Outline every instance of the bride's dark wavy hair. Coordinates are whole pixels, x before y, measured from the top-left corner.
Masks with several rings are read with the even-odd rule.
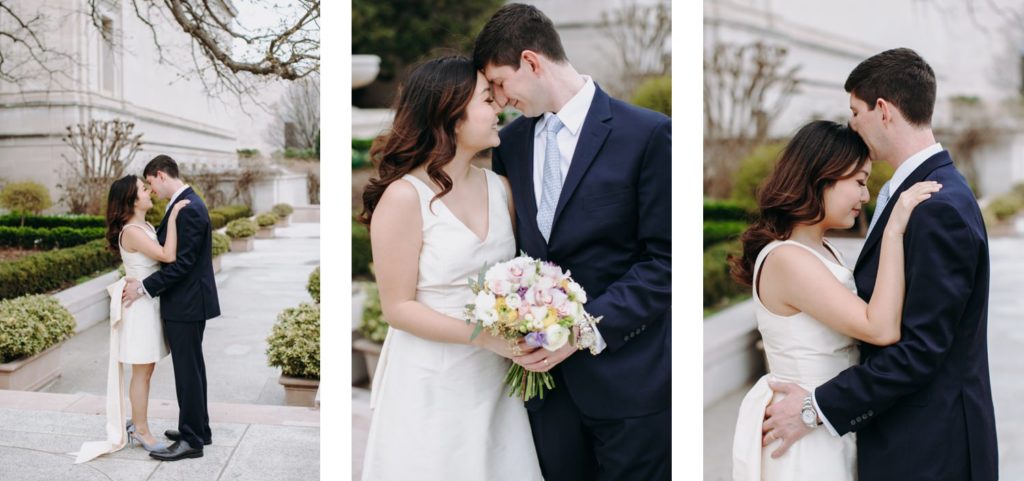
[[[470,59],[460,56],[447,56],[425,62],[414,69],[402,88],[394,106],[395,116],[391,129],[374,140],[369,155],[377,169],[378,177],[371,179],[363,194],[364,209],[358,220],[369,226],[374,211],[382,195],[390,184],[424,164],[430,179],[442,190],[431,201],[435,201],[452,190],[452,179],[442,170],[454,157],[456,150],[455,126],[463,117],[476,85],[478,73]]]
[[[729,256],[730,272],[734,280],[746,286],[752,285],[754,264],[759,253],[771,241],[789,239],[797,224],[812,224],[822,221],[825,215],[824,192],[838,181],[853,177],[868,160],[868,148],[858,134],[848,127],[831,121],[814,121],[801,128],[786,146],[772,172],[757,192],[759,215],[741,236],[742,256]]]
[[[106,232],[105,237],[108,242],[108,248],[115,253],[119,253],[119,240],[121,231],[134,214],[134,210],[138,194],[138,189],[137,185],[138,177],[134,175],[127,175],[113,182],[108,193],[106,216]]]

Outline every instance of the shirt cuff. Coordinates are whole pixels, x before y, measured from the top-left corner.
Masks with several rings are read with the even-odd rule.
[[[607,345],[596,324],[592,325],[596,337],[595,346],[595,355],[601,353],[607,346]]]
[[[140,280],[140,285],[144,296],[151,299],[153,298],[149,293],[147,289],[146,289],[144,285]]]
[[[822,422],[827,429],[830,434],[834,437],[839,437],[838,433],[829,422],[817,403],[814,390],[812,391],[811,396],[812,403],[814,408]]]

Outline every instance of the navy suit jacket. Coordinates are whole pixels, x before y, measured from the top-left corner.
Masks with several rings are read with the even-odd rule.
[[[493,153],[493,170],[509,179],[514,195],[518,247],[534,258],[545,259],[571,271],[572,276],[588,293],[587,312],[603,318],[597,326],[608,346],[598,357],[584,351],[575,353],[554,369],[560,369],[565,381],[554,389],[566,389],[581,412],[589,417],[610,419],[639,416],[670,408],[671,197],[671,120],[662,114],[639,108],[609,97],[598,87],[584,122],[554,217],[549,243],[545,241],[538,228],[533,176],[534,134],[537,118],[521,117],[500,131],[501,144]],[[527,409],[538,409],[543,401],[536,398],[527,404]]]
[[[205,203],[191,188],[187,188],[175,201],[175,204],[187,198],[191,203],[181,210],[177,219],[178,242],[175,262],[162,265],[160,270],[146,278],[142,283],[151,296],[160,298],[161,316],[165,322],[201,322],[220,315],[219,303],[212,263],[212,226]],[[165,243],[167,231],[167,219],[171,210],[169,207],[157,231],[159,243]]]
[[[990,275],[988,237],[977,202],[964,177],[956,170],[948,152],[943,151],[929,158],[901,184],[892,199],[917,182],[930,179],[943,184],[943,189],[915,208],[904,237],[906,289],[900,342],[884,348],[863,343],[861,365],[849,368],[814,391],[821,411],[840,434],[857,431],[859,479],[876,480],[996,480],[998,467],[995,424],[987,352],[987,315]],[[889,202],[865,243],[854,272],[859,296],[868,301],[872,296],[879,262],[880,238],[895,203]]]

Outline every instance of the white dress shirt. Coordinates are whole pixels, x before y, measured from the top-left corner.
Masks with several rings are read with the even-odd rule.
[[[894,194],[910,175],[928,159],[943,150],[943,147],[937,142],[917,152],[907,159],[898,167],[889,181],[890,186],[889,191]],[[838,437],[838,433],[827,419],[817,403],[815,394],[812,390],[811,398],[815,409],[822,422],[832,436]],[[893,200],[890,196],[890,202]]]
[[[563,184],[571,165],[573,156],[585,121],[596,91],[596,86],[590,76],[581,75],[585,80],[583,87],[556,114],[564,126],[557,134],[557,139],[560,157],[560,173]],[[544,114],[541,120],[536,123],[534,136],[533,175],[535,199],[539,210],[541,201],[546,143],[544,128],[553,114],[549,112]],[[594,329],[596,340],[596,352],[600,353],[607,345],[595,324]]]

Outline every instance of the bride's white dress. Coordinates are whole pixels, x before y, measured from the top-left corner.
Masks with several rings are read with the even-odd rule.
[[[779,440],[762,449],[762,422],[766,407],[784,396],[775,396],[767,384],[769,380],[796,383],[810,391],[859,361],[859,350],[855,340],[836,331],[802,312],[791,316],[779,316],[772,313],[761,303],[755,283],[753,294],[757,324],[763,340],[769,373],[761,378],[747,394],[740,407],[733,445],[733,481],[831,481],[856,480],[856,439],[853,433],[840,437],[833,437],[824,426],[820,426],[798,441],[778,460],[770,456],[780,445]],[[763,248],[755,262],[754,279],[758,279],[762,264],[769,252],[782,245],[796,245],[814,253],[843,285],[856,293],[852,269],[826,258],[816,251],[795,241],[774,241]],[[832,246],[825,243],[842,263],[842,258]]]
[[[491,352],[471,345],[434,342],[397,329],[389,329],[373,381],[371,397],[372,418],[363,468],[363,481],[450,480],[529,481],[542,479],[527,414],[522,401],[509,397],[503,383],[510,361]],[[461,319],[465,305],[474,301],[467,279],[476,277],[483,266],[510,259],[515,255],[515,243],[508,208],[509,196],[500,177],[486,169],[488,196],[488,231],[483,241],[459,220],[440,199],[430,204],[434,194],[426,184],[409,174],[403,177],[418,190],[423,226],[423,243],[418,264],[417,301],[441,313]]]

